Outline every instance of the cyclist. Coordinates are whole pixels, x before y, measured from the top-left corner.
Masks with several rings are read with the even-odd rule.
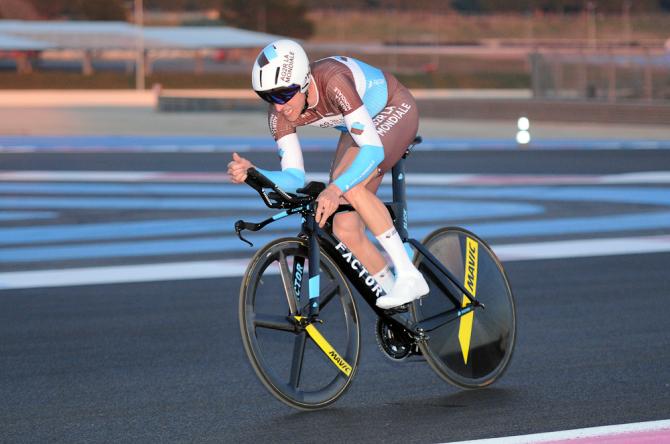
[[[331,183],[317,198],[316,220],[322,228],[341,202],[351,204],[357,212],[339,213],[333,219],[333,232],[354,254],[388,294],[377,299],[377,305],[382,308],[394,308],[429,293],[427,282],[413,264],[392,222],[389,212],[376,194],[383,176],[401,157],[418,132],[418,111],[412,95],[394,76],[353,58],[337,56],[319,60],[311,64],[302,46],[292,40],[278,40],[265,47],[257,57],[252,70],[252,87],[261,98],[270,103],[268,114],[270,131],[277,143],[281,164],[281,171],[258,170],[285,190],[293,192],[304,186],[305,178],[303,158],[295,127],[306,125],[337,128],[341,133],[330,172]],[[248,160],[233,152],[233,159],[227,166],[232,183],[242,183],[246,178],[246,170],[254,165]],[[394,265],[395,278],[383,256],[365,234],[366,225],[377,238]]]

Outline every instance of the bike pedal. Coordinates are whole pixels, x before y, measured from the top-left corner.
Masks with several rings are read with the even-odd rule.
[[[406,303],[397,307],[389,308],[391,309],[386,309],[384,310],[387,314],[392,315],[400,313],[404,313],[408,312],[410,303]]]

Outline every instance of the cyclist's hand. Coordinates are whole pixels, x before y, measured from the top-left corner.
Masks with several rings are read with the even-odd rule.
[[[339,201],[342,194],[341,190],[335,185],[331,183],[325,190],[321,192],[317,198],[317,208],[315,218],[320,227],[324,226],[328,218],[335,212],[339,205]]]
[[[228,165],[228,173],[232,182],[235,183],[242,183],[246,180],[247,176],[247,170],[254,166],[249,160],[239,156],[235,151],[232,155],[232,161]]]

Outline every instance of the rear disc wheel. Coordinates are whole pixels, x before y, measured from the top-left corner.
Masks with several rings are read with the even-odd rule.
[[[452,321],[426,332],[428,339],[418,343],[426,359],[437,374],[448,382],[463,388],[480,388],[491,384],[503,374],[511,359],[516,337],[516,319],[513,295],[502,265],[488,245],[471,232],[460,228],[441,228],[428,235],[423,244],[438,261],[457,278],[464,288],[474,294],[477,300],[484,304],[485,308],[478,307]],[[469,300],[453,284],[448,283],[445,288],[425,257],[417,252],[414,264],[424,275],[430,286],[430,293],[420,301],[412,302],[411,311],[415,323],[449,311],[454,311],[469,304]],[[447,289],[454,295],[459,303],[458,309],[446,295]]]

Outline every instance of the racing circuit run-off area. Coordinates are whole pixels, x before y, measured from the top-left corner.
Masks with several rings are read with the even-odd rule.
[[[444,383],[418,353],[400,362],[389,359],[375,341],[376,315],[351,287],[358,309],[361,349],[354,383],[336,403],[321,411],[300,413],[275,400],[254,375],[242,345],[238,319],[239,289],[250,257],[271,240],[296,234],[301,220],[289,216],[258,232],[244,232],[252,247],[238,240],[232,225],[239,219],[257,222],[273,215],[250,187],[231,184],[222,170],[235,146],[211,150],[143,150],[141,137],[133,141],[134,148],[64,147],[62,139],[28,150],[5,146],[0,174],[0,319],[0,377],[4,401],[0,413],[4,439],[10,442],[35,441],[183,440],[208,441],[311,442],[313,437],[294,434],[306,425],[349,442],[509,442],[644,443],[669,441],[670,381],[667,289],[670,254],[670,163],[667,149],[539,148],[532,150],[457,148],[444,149],[428,136],[406,160],[409,235],[419,240],[441,226],[462,226],[486,240],[503,264],[515,297],[517,334],[514,354],[504,375],[488,388],[467,391]],[[330,160],[315,141],[304,155],[309,180],[325,180]],[[338,371],[314,342],[306,342],[305,359],[326,371]],[[274,151],[251,146],[246,155],[260,166],[276,163]],[[392,197],[388,180],[379,191],[385,201]],[[280,284],[278,271],[267,275],[267,285]],[[476,294],[486,292],[483,278],[477,281]],[[328,339],[327,322],[317,328]]]
[[[125,0],[86,1],[0,0],[0,443],[139,443],[628,444],[670,444],[670,0],[621,1],[323,1]]]

